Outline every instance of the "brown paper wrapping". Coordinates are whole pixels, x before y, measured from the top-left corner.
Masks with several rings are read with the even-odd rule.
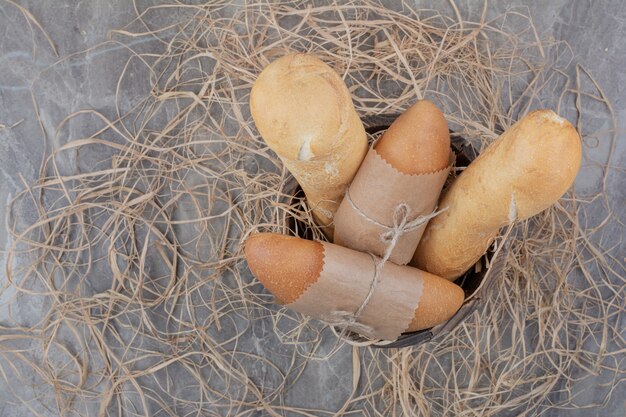
[[[399,214],[397,210],[401,205],[408,209],[404,219],[413,220],[421,216],[430,216],[434,210],[455,156],[451,152],[449,166],[437,172],[417,175],[409,175],[399,172],[382,158],[372,147],[365,158],[335,215],[334,222],[335,226],[334,243],[360,251],[371,253],[383,257],[390,243],[382,237],[397,225]],[[403,266],[410,261],[416,249],[427,223],[427,218],[422,225],[400,233],[388,260]]]
[[[372,282],[375,276],[376,262],[381,260],[374,256],[325,242],[320,242],[324,247],[324,266],[317,281],[305,290],[297,300],[286,305],[286,307],[333,325],[337,325],[374,339],[395,340],[408,328],[413,318],[423,291],[422,271],[411,267],[395,265],[388,262],[383,265],[368,301],[364,304],[372,286]],[[353,316],[360,310],[360,314]]]

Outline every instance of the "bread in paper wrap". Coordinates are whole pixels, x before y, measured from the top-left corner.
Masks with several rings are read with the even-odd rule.
[[[245,244],[245,255],[252,272],[263,284],[286,307],[334,325],[340,326],[372,338],[394,340],[403,332],[414,331],[432,327],[450,318],[462,304],[464,297],[463,289],[450,282],[412,267],[395,265],[389,262],[382,264],[377,276],[376,270],[379,259],[371,255],[329,243],[304,240],[299,238],[268,233],[260,233],[250,237]]]
[[[446,180],[455,156],[451,155],[449,131],[444,116],[434,104],[424,99],[410,108],[396,120],[367,154],[335,215],[335,228],[334,243],[384,257],[387,250],[391,251],[389,261],[399,264],[407,264],[411,259],[429,219],[433,216],[441,190]]]

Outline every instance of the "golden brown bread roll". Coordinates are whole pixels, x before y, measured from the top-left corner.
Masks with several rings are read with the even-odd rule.
[[[261,233],[252,236],[246,241],[244,251],[250,269],[256,278],[283,304],[288,304],[296,301],[309,286],[317,281],[324,265],[324,250],[321,243],[288,236],[269,233]],[[405,266],[423,279],[423,292],[413,318],[406,331],[414,331],[432,327],[450,318],[462,305],[464,298],[464,291],[456,285],[437,276]]]
[[[412,265],[451,280],[457,278],[477,262],[485,252],[502,227],[517,220],[525,219],[539,213],[553,204],[564,194],[574,181],[581,162],[581,141],[576,129],[567,121],[550,110],[538,110],[527,115],[505,132],[462,172],[445,192],[439,203],[439,207],[448,209],[430,221],[412,260]]]
[[[352,180],[367,150],[366,133],[353,105],[351,96],[342,79],[327,65],[316,57],[305,54],[291,54],[275,60],[262,71],[252,89],[250,99],[250,109],[259,132],[270,148],[277,153],[287,168],[297,180],[305,193],[318,224],[325,226],[330,224],[347,186]]]
[[[437,171],[445,168],[449,165],[450,145],[450,138],[448,126],[445,117],[435,104],[427,100],[420,100],[396,119],[376,144],[375,148],[381,157],[399,171],[408,175],[422,174]]]

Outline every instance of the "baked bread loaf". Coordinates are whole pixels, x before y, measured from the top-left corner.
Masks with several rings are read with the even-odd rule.
[[[266,143],[279,157],[301,186],[312,209],[316,221],[322,226],[330,225],[347,186],[352,180],[368,149],[366,133],[352,102],[350,93],[339,75],[331,68],[315,56],[304,54],[291,54],[275,60],[262,71],[252,89],[250,99],[250,108],[256,126]]]
[[[550,110],[538,110],[527,115],[506,131],[473,161],[445,191],[438,206],[447,210],[429,222],[413,258],[411,264],[419,268],[453,281],[474,265],[485,252],[502,227],[515,221],[528,218],[548,208],[558,200],[572,184],[580,167],[582,150],[580,137],[575,128],[567,121]]]
[[[381,257],[389,256],[388,260],[402,266],[411,260],[426,226],[427,220],[435,208],[442,188],[446,180],[451,162],[449,130],[443,113],[430,101],[420,100],[398,117],[367,154],[335,216],[335,226],[334,243]]]
[[[267,290],[271,292],[281,304],[289,304],[296,301],[307,289],[311,285],[317,281],[324,266],[324,248],[320,242],[306,240],[295,237],[269,233],[261,233],[250,236],[245,244],[244,253],[251,271]],[[432,327],[450,318],[462,305],[464,298],[464,291],[455,284],[434,275],[406,266],[394,266],[398,268],[406,268],[423,280],[423,290],[418,306],[406,331],[414,331]]]

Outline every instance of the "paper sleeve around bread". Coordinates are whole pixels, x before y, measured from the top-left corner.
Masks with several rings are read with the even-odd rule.
[[[450,152],[448,166],[435,172],[410,175],[400,172],[383,159],[373,146],[367,154],[335,215],[334,223],[335,227],[334,243],[360,251],[371,253],[382,257],[389,244],[381,237],[392,228],[397,221],[394,217],[395,211],[399,205],[404,204],[410,209],[407,218],[413,220],[420,216],[429,216],[435,210],[440,193],[455,159],[454,153]],[[411,260],[427,224],[427,221],[419,227],[404,233],[400,236],[388,261],[404,266]]]
[[[357,311],[367,297],[375,272],[377,258],[371,255],[321,241],[324,249],[324,265],[317,281],[309,286],[295,301],[284,306],[288,308],[321,320],[329,324],[341,326]],[[371,297],[352,325],[345,328],[373,339],[395,340],[408,329],[414,317],[424,289],[423,272],[414,268],[396,265],[388,262],[383,265],[378,282],[375,286]]]

